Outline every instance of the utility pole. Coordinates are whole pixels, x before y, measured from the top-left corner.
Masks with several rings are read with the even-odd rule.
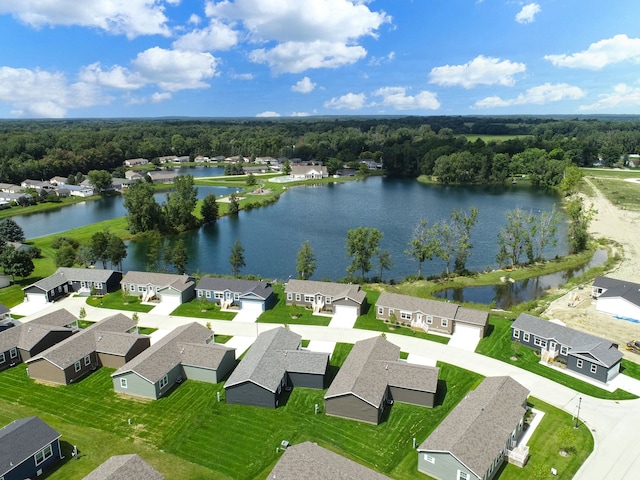
[[[581,405],[581,397],[579,397],[579,400],[577,412],[575,426],[574,428],[577,429],[579,425],[579,417]]]

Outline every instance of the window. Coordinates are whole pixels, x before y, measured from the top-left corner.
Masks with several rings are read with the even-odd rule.
[[[435,457],[431,456],[427,454],[425,454],[424,457],[425,461],[426,461],[432,464],[435,464]]]
[[[287,300],[290,301],[293,299],[293,294],[289,292],[288,294],[287,292]]]
[[[138,287],[138,291],[141,292],[146,291],[146,287],[145,287],[139,285]]]
[[[458,470],[457,480],[467,480],[469,479],[469,475],[466,472]]]
[[[135,285],[131,284],[129,287],[129,290],[133,292],[134,290],[135,292]]]
[[[82,362],[79,361],[75,362],[74,367],[75,372],[79,372],[81,369],[81,363]]]
[[[547,341],[542,339],[538,337],[537,336],[534,340],[534,345],[535,345],[542,348],[546,348],[547,344]]]
[[[10,357],[11,359],[15,359],[16,358],[18,354],[17,355],[17,350],[16,348],[12,348],[10,351]]]
[[[400,316],[402,320],[411,320],[412,316],[410,312],[401,312]]]
[[[89,366],[91,363],[91,359],[90,355],[86,355],[88,356],[85,356],[84,361],[85,366]]]
[[[593,364],[592,364],[590,368],[590,372],[594,374],[597,373],[597,365]]]
[[[127,379],[125,378],[121,378],[120,380],[120,384],[121,388],[126,389],[128,388]]]
[[[577,359],[576,363],[576,367],[578,368],[582,368],[583,366],[583,360],[581,359]]]
[[[94,288],[98,289],[102,289],[103,287],[102,282],[94,282]]]
[[[378,307],[378,313],[379,315],[383,315],[384,313],[384,308],[382,307]]]
[[[206,298],[211,298],[212,292],[210,291],[206,291],[206,295],[205,293]]]
[[[327,304],[331,304],[332,302],[332,297],[328,296],[326,297],[325,298],[325,303]]]
[[[514,329],[513,332],[513,337],[519,339],[520,337],[520,330],[516,329]]]
[[[5,356],[4,352],[0,352],[0,363],[4,363],[6,359],[5,360]]]
[[[522,340],[525,342],[529,342],[530,340],[530,333],[524,331]]]
[[[223,292],[214,292],[214,298],[217,299],[223,299],[224,297],[224,296]]]
[[[239,295],[238,293],[234,293],[234,300],[237,300],[235,301],[239,300]]]
[[[81,288],[87,288],[88,286],[86,281],[81,281]]]
[[[197,290],[197,297],[200,298],[203,296],[203,292],[201,290]]]
[[[433,317],[431,316],[427,316],[427,324],[432,324],[433,322]]]
[[[560,354],[566,356],[568,353],[568,347],[563,345],[562,345],[560,350]]]
[[[160,389],[164,388],[168,383],[168,376],[166,375],[160,379],[159,385]]]
[[[48,445],[34,455],[36,465],[39,465],[49,458],[53,455],[53,451],[51,445]]]
[[[441,321],[441,326],[443,327],[447,327],[448,325],[448,319],[444,318],[442,318]]]
[[[314,297],[311,295],[305,295],[304,297],[304,301],[307,303],[312,303],[314,301]]]
[[[296,301],[301,301],[301,294],[297,293],[296,294]]]

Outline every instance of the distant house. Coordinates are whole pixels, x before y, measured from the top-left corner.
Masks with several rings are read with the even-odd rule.
[[[515,447],[523,429],[526,406],[529,391],[510,377],[488,377],[474,390],[470,391],[418,448],[418,470],[436,479],[475,480],[490,480],[496,475],[505,459],[510,455],[511,449]]]
[[[276,160],[272,157],[266,156],[268,157],[256,157],[254,161],[255,164],[265,165],[269,165],[276,162]]]
[[[376,303],[376,319],[389,321],[392,316],[401,324],[426,331],[435,331],[451,335],[462,330],[468,331],[472,335],[481,338],[485,336],[488,323],[488,312],[462,307],[453,303],[433,300],[386,292],[382,292]]]
[[[175,179],[178,175],[173,171],[151,171],[147,172],[147,176],[151,179],[152,183],[157,184],[173,184]]]
[[[136,158],[132,159],[129,159],[124,161],[122,165],[127,166],[131,167],[132,166],[145,165],[149,163],[149,160],[144,158]]]
[[[98,295],[104,295],[118,289],[122,278],[122,273],[112,270],[60,267],[55,273],[28,286],[23,289],[26,301],[42,303],[52,302],[72,291],[81,295],[88,295],[92,292]]]
[[[49,181],[49,183],[57,187],[67,185],[69,179],[61,176],[53,176]]]
[[[35,180],[27,179],[21,182],[21,187],[24,188],[32,189],[38,192],[42,191],[42,190],[46,191],[50,191],[54,190],[54,188],[49,181],[41,181]]]
[[[160,164],[173,163],[178,157],[175,155],[170,155],[166,156],[162,156],[158,157],[159,162]]]
[[[200,155],[197,155],[194,160],[195,162],[200,163],[206,163],[211,161],[211,159],[209,157]]]
[[[116,455],[111,457],[82,479],[84,480],[144,480],[163,480],[165,477],[145,461],[138,454],[129,454],[125,455]]]
[[[134,180],[130,180],[125,178],[119,178],[115,177],[113,178],[112,179],[112,186],[113,190],[118,191],[122,191],[128,188]],[[140,176],[140,179],[142,179],[142,176]]]
[[[357,342],[325,394],[325,410],[327,414],[376,424],[380,423],[386,407],[395,401],[429,407],[434,407],[438,381],[439,368],[411,364],[399,359],[400,348],[382,337],[379,336]]]
[[[76,382],[100,367],[119,368],[139,354],[150,346],[150,337],[133,333],[137,330],[136,322],[122,314],[117,314],[100,321],[27,360],[29,377],[43,381],[66,385]]]
[[[296,166],[291,166],[291,172],[289,176],[293,179],[305,180],[308,179],[320,179],[328,177],[328,172],[326,166]]]
[[[288,391],[297,386],[301,387],[321,389],[325,388],[325,381],[329,364],[329,354],[301,350],[301,336],[283,327],[279,327],[260,334],[254,343],[225,383],[226,399],[227,403],[277,408]]]
[[[22,187],[14,184],[2,183],[0,183],[0,192],[13,193],[19,193],[22,191]]]
[[[139,296],[144,302],[156,298],[162,303],[172,303],[177,306],[183,303],[187,302],[195,297],[195,281],[192,276],[183,275],[134,271],[128,271],[122,279],[121,284],[123,292],[132,295]]]
[[[242,309],[248,309],[262,311],[272,307],[276,300],[271,283],[261,281],[208,277],[202,277],[195,288],[198,299],[203,298],[210,302],[215,302],[220,304],[222,308],[228,308],[234,305],[238,305]]]
[[[314,313],[319,313],[323,312],[335,314],[344,313],[352,314],[358,316],[362,314],[362,309],[366,301],[366,294],[361,289],[359,285],[305,280],[298,280],[292,279],[285,285],[286,301],[287,305],[295,304],[299,306],[305,306],[313,309]]]
[[[386,480],[390,478],[331,451],[307,441],[296,445],[289,446],[268,476],[266,480],[330,479],[335,480]]]
[[[22,193],[4,192],[0,192],[0,201],[5,202],[10,206],[14,204],[21,205],[28,204],[34,198],[30,194]]]
[[[358,162],[362,165],[364,165],[370,170],[379,170],[383,168],[382,162],[376,162],[375,160],[371,159],[363,159]]]
[[[87,197],[93,196],[95,192],[93,187],[89,186],[77,185],[66,185],[62,188],[67,191],[68,191],[70,196]]]
[[[635,168],[640,167],[640,154],[628,154],[627,157],[628,166],[631,167]]]
[[[206,327],[195,322],[176,328],[145,351],[121,367],[112,375],[114,390],[119,393],[147,398],[156,399],[167,393],[175,385],[186,379],[192,379],[212,383],[218,383],[228,374],[235,365],[235,350],[220,344],[213,343],[213,333]]]
[[[125,172],[125,179],[130,181],[131,182],[138,180],[143,181],[144,181],[144,176],[142,173],[132,170],[128,170],[126,171]]]
[[[640,321],[640,284],[624,281],[602,276],[598,276],[594,281],[592,289],[592,295],[596,300],[596,310],[608,314],[619,317],[635,319]]]
[[[559,358],[565,362],[567,369],[604,383],[608,382],[618,375],[623,355],[618,349],[618,345],[608,340],[576,330],[524,313],[519,315],[512,325],[511,340],[516,341],[528,347],[540,351],[542,362],[550,362]]]

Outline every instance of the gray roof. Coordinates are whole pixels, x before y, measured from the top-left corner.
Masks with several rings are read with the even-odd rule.
[[[83,480],[163,480],[164,476],[161,474],[136,454],[129,454],[127,455],[119,455],[111,457],[90,473]]]
[[[59,267],[55,273],[36,282],[24,288],[35,286],[45,291],[51,290],[59,286],[69,282],[76,281],[105,282],[116,272],[114,270],[79,268],[73,268]]]
[[[58,439],[61,435],[39,418],[34,416],[17,420],[0,429],[0,478],[9,471],[32,456],[38,451]]]
[[[64,327],[74,325],[78,319],[66,309],[60,309],[41,316],[31,320],[26,324],[33,324],[55,326],[60,327]]]
[[[195,290],[222,291],[228,290],[241,296],[252,293],[261,298],[266,299],[273,293],[273,289],[270,283],[258,281],[212,277],[203,277],[198,283]]]
[[[410,296],[387,292],[382,292],[375,305],[399,310],[403,310],[452,319],[458,322],[482,326],[486,326],[488,321],[488,313],[483,311],[462,307],[453,303]]]
[[[640,284],[599,276],[594,282],[594,286],[606,289],[604,293],[601,294],[599,298],[612,298],[619,297],[628,301],[637,306],[640,306]]]
[[[174,367],[179,364],[194,366],[213,369],[217,368],[227,352],[234,349],[219,344],[205,343],[211,339],[213,334],[209,329],[198,323],[194,322],[176,328],[149,348],[121,367],[111,375],[114,377],[131,372],[135,373],[150,382],[155,384]]]
[[[479,477],[483,478],[498,454],[503,450],[510,435],[516,428],[526,412],[524,407],[529,391],[510,377],[504,377],[488,377],[474,390],[469,392],[423,443],[417,449],[421,452],[449,452]]]
[[[71,332],[71,329],[64,327],[59,327],[51,325],[40,325],[36,323],[31,322],[16,326],[0,332],[0,352],[4,352],[14,348],[18,348],[24,350],[29,351],[51,332],[56,331],[64,331]]]
[[[298,373],[325,374],[329,358],[328,354],[308,351],[300,351],[301,336],[283,327],[280,327],[261,333],[226,382],[225,389],[248,381],[256,384],[272,392],[276,391],[285,373],[289,371]]]
[[[326,393],[325,399],[350,394],[357,396],[376,408],[380,406],[384,398],[388,386],[392,386],[427,392],[436,392],[439,369],[426,366],[410,364],[406,362],[398,361],[400,348],[381,336],[376,336],[356,343]]]
[[[559,344],[569,347],[569,354],[580,357],[585,358],[591,362],[595,361],[608,368],[614,365],[622,359],[623,355],[618,349],[616,344],[606,339],[576,330],[524,313],[518,316],[512,325],[512,329],[516,329],[534,334],[534,335],[547,340],[553,339]]]
[[[332,297],[335,301],[346,297],[360,304],[364,302],[366,296],[365,292],[361,290],[360,286],[355,284],[347,284],[293,279],[288,281],[285,288],[286,293],[298,293],[312,295],[319,294]]]
[[[168,287],[170,286],[179,291],[183,291],[194,285],[193,278],[187,275],[182,275],[150,272],[128,271],[124,276],[120,284],[153,285],[160,288]]]
[[[4,305],[5,304],[0,303],[0,315],[5,314],[10,312],[10,309]]]
[[[390,478],[311,442],[305,442],[300,444],[289,446],[269,475],[267,480],[297,480],[301,479],[316,480],[382,480]]]

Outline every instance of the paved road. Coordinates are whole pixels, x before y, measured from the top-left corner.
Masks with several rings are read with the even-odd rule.
[[[532,373],[488,357],[460,349],[403,335],[387,334],[388,340],[399,346],[402,351],[441,361],[474,371],[486,376],[509,375],[530,390],[531,395],[575,415],[578,399],[582,398],[580,417],[590,428],[596,441],[594,451],[574,478],[578,480],[630,480],[638,478],[640,470],[640,399],[628,401],[609,401],[582,395],[566,387]],[[306,339],[325,342],[342,342],[351,343],[378,335],[378,332],[356,329],[298,325],[290,325],[290,329]],[[263,331],[278,327],[274,324],[249,323],[213,320],[211,324],[213,331],[218,334],[254,337]],[[86,310],[88,320],[99,320],[113,314],[117,311],[87,306],[84,298],[72,297],[56,303],[37,314],[24,318],[23,322],[49,311],[65,308],[76,316],[83,305]],[[193,322],[194,318],[140,313],[139,326],[171,330],[180,325]],[[197,320],[204,324],[207,320]],[[132,312],[122,312],[128,315]]]

